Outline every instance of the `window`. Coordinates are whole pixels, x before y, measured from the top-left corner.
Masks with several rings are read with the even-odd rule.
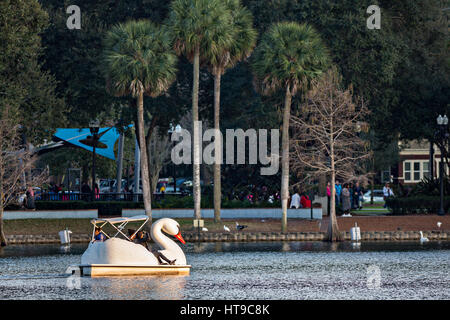
[[[435,163],[435,171],[436,169],[435,173],[437,178],[439,178],[440,174],[440,168],[441,164],[440,160],[436,160]],[[448,176],[449,172],[449,168],[444,161],[444,170],[447,174]]]
[[[420,174],[421,176],[420,171],[421,163],[419,162],[414,162],[414,181],[419,181],[421,179]]]
[[[409,182],[418,182],[424,178],[430,176],[429,167],[429,161],[405,161],[404,164],[404,181]]]
[[[411,179],[411,162],[404,162],[404,180],[406,181],[410,181]]]
[[[423,178],[428,177],[426,178],[430,178],[429,165],[429,161],[425,161],[427,162],[423,162],[422,165]]]

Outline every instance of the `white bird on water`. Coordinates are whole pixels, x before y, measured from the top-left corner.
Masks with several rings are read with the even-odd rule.
[[[230,232],[230,229],[225,225],[224,226],[223,225],[224,231],[229,232]]]
[[[423,232],[421,230],[420,233],[420,237],[421,235],[420,240],[421,243],[428,242],[429,240],[428,238],[423,236]]]

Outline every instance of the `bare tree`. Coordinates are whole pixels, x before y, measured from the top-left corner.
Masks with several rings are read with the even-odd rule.
[[[169,134],[163,132],[157,127],[155,127],[149,139],[147,139],[147,148],[149,156],[148,160],[149,162],[150,185],[150,189],[152,194],[156,191],[156,188],[159,177],[160,172],[163,167],[170,162],[170,156],[172,143],[169,138]]]
[[[21,181],[26,174],[30,172],[34,165],[37,156],[28,148],[23,145],[19,129],[20,126],[14,122],[10,116],[10,111],[7,106],[1,113],[0,124],[0,213],[0,246],[7,246],[7,241],[4,232],[3,222],[4,210],[6,206],[17,201],[19,193],[24,191]],[[28,174],[27,181],[28,186],[32,186],[41,185],[47,181],[48,175],[47,169],[37,174]]]
[[[370,156],[366,142],[360,137],[360,133],[366,131],[367,126],[363,121],[369,112],[360,98],[354,97],[351,89],[342,89],[340,77],[335,69],[330,69],[321,79],[313,80],[313,87],[306,97],[305,101],[301,108],[300,117],[293,117],[291,121],[293,132],[291,165],[295,173],[302,178],[302,182],[314,179],[324,174],[331,176],[331,185],[335,186],[336,176],[346,181],[360,181],[365,179],[363,160]],[[331,196],[331,211],[327,237],[327,241],[336,241],[343,240],[337,225],[335,206],[335,190],[333,186]]]
[[[200,170],[201,172],[201,176],[203,180],[205,185],[209,184],[210,177],[212,177],[214,172],[214,165],[207,164],[201,159],[201,166]],[[193,139],[193,130],[192,111],[187,111],[180,120],[179,123],[182,128],[190,132],[192,139]],[[199,132],[200,136],[200,141],[202,142],[201,147],[202,151],[210,142],[205,141],[204,142],[202,138],[206,130],[212,129],[210,123],[207,119],[201,119],[201,132]],[[192,140],[192,144],[195,142]]]

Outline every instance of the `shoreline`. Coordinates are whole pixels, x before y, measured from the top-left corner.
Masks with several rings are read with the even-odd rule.
[[[209,232],[205,233],[189,232],[185,232],[183,236],[187,243],[192,242],[247,242],[270,241],[323,241],[326,234],[325,232],[287,232],[289,233],[273,232],[219,233]],[[420,241],[420,233],[417,231],[361,231],[361,241]],[[9,245],[22,244],[51,244],[60,243],[59,235],[10,235],[6,237]],[[431,241],[450,241],[450,232],[446,231],[424,231],[423,235]],[[92,236],[88,234],[73,234],[71,237],[71,243],[88,243]],[[344,241],[351,241],[350,232],[343,232]]]

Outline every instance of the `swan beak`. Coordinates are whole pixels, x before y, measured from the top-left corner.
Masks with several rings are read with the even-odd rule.
[[[185,244],[185,241],[181,235],[180,231],[179,233],[174,236],[182,243]]]

